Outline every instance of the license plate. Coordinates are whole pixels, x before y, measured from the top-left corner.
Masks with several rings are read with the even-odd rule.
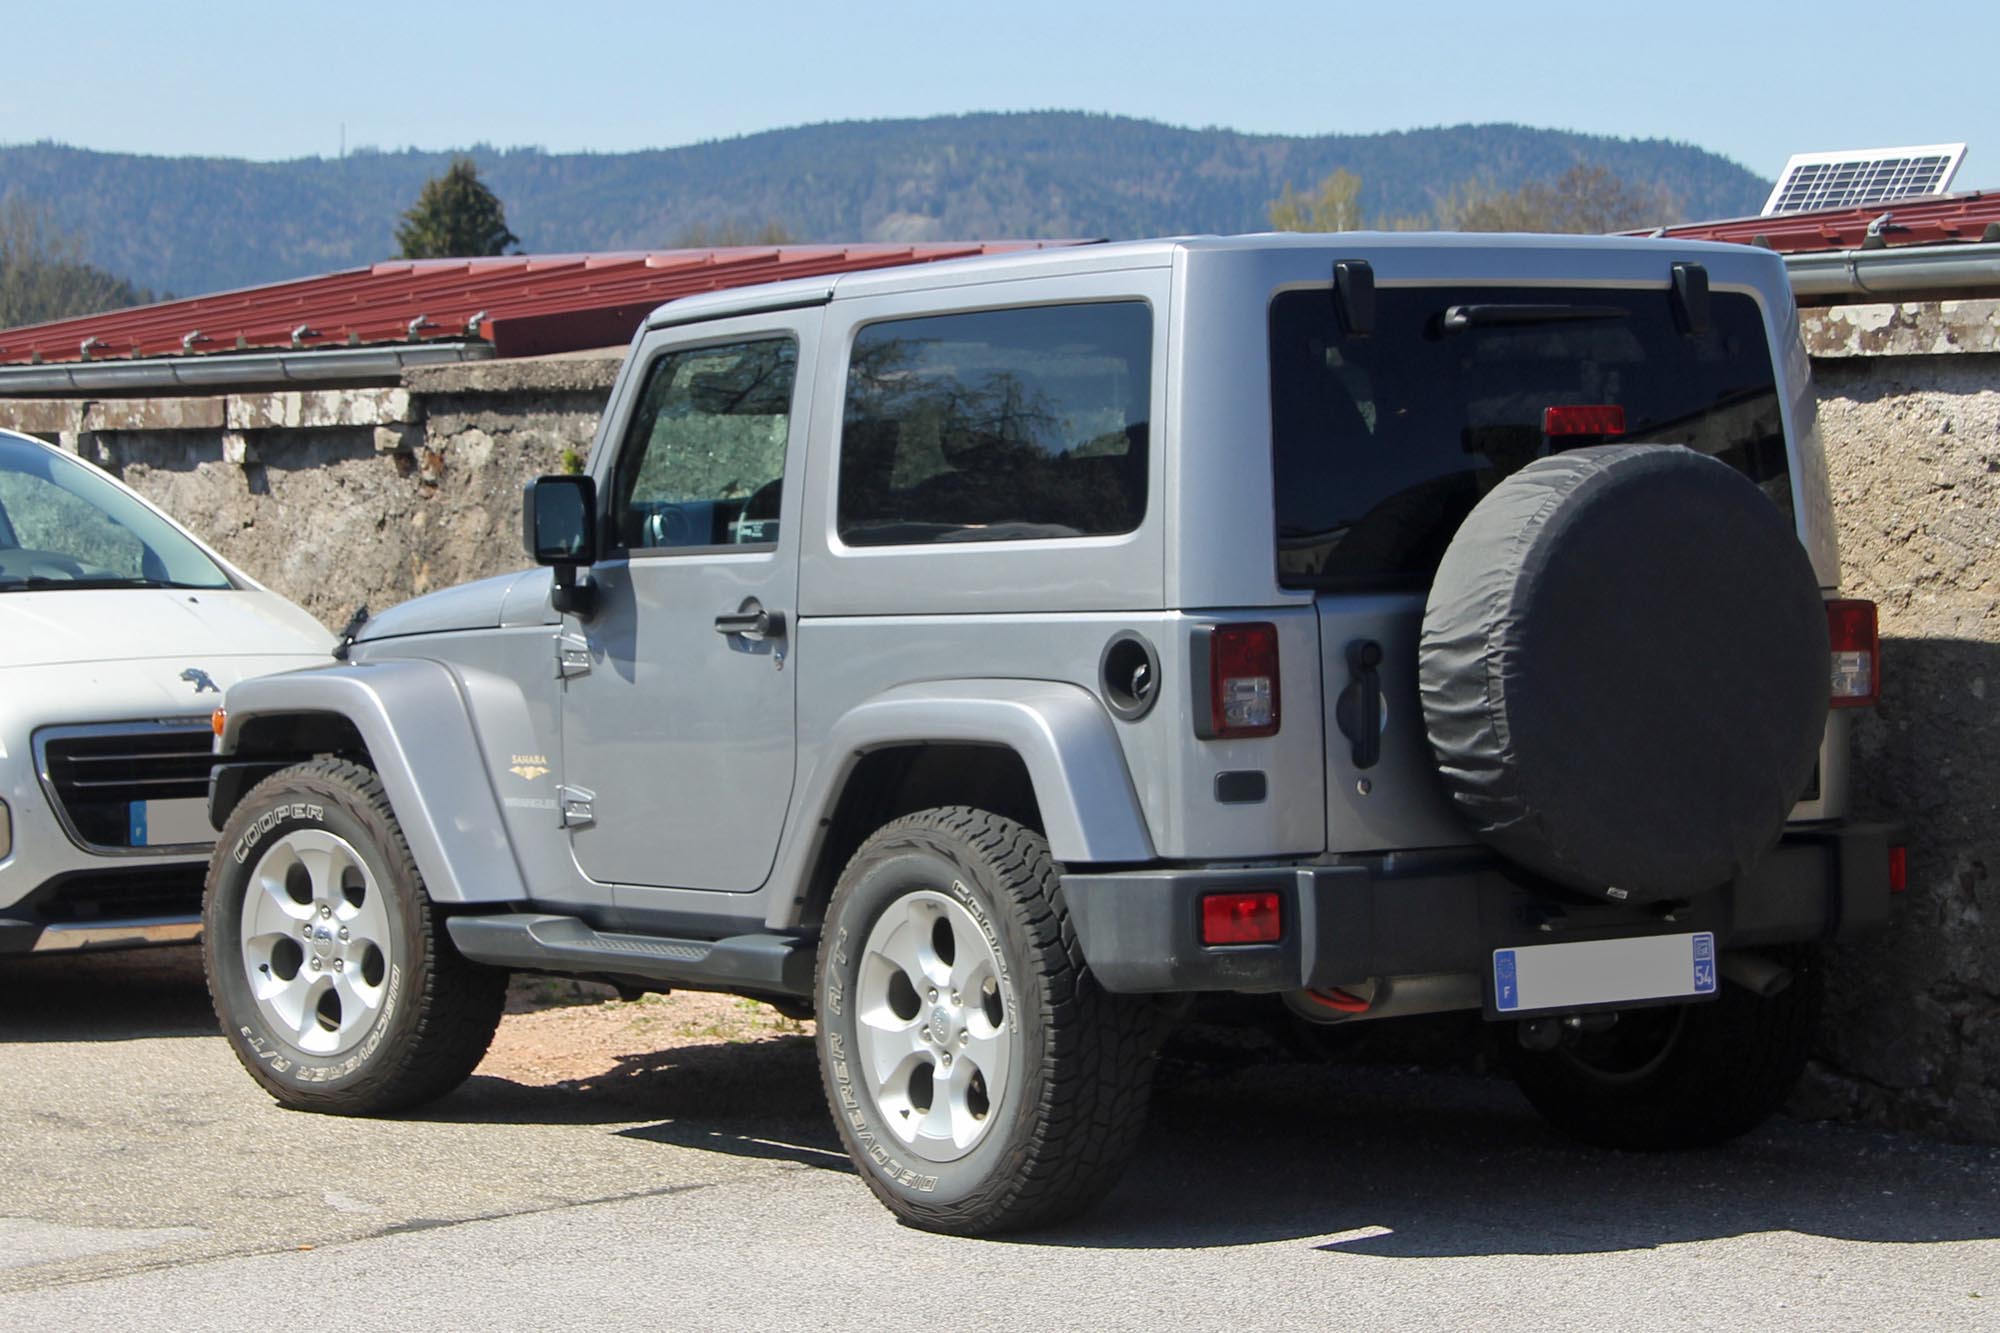
[[[135,801],[129,805],[128,845],[135,847],[175,846],[212,843],[216,834],[208,823],[206,800],[199,798]]]
[[[1638,938],[1572,942],[1496,950],[1492,960],[1493,1006],[1498,1013],[1511,1014],[1714,995],[1718,984],[1715,942],[1711,932]]]

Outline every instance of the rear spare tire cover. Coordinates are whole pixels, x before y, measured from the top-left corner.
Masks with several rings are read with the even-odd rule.
[[[1476,506],[1447,549],[1426,605],[1418,668],[1426,727],[1446,785],[1475,832],[1508,858],[1566,887],[1615,900],[1648,901],[1689,896],[1720,886],[1770,849],[1810,779],[1829,706],[1827,622],[1814,571],[1786,516],[1751,482],[1718,460],[1679,446],[1620,445],[1578,449],[1536,461],[1502,482]]]

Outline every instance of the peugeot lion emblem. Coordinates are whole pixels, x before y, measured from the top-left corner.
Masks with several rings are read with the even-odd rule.
[[[191,684],[195,693],[210,692],[221,693],[220,689],[206,672],[200,668],[190,667],[180,673],[180,679]]]

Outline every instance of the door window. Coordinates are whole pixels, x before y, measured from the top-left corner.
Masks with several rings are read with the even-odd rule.
[[[798,346],[787,337],[678,350],[659,357],[650,368],[618,462],[611,512],[617,546],[627,549],[742,547],[770,546],[778,540],[781,492]]]

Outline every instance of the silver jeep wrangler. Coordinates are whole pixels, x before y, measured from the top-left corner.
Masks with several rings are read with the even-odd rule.
[[[738,993],[813,1017],[831,1114],[865,1182],[902,1219],[940,1232],[983,1233],[1061,1220],[1102,1196],[1136,1144],[1169,995],[1272,992],[1314,1023],[1469,1009],[1508,1025],[1519,1084],[1556,1127],[1601,1144],[1661,1148],[1717,1141],[1759,1123],[1796,1081],[1821,990],[1813,947],[1886,918],[1893,856],[1885,830],[1846,819],[1846,707],[1872,702],[1879,673],[1872,605],[1837,600],[1834,528],[1795,313],[1780,261],[1762,250],[1650,240],[1343,234],[1190,239],[1088,247],[774,285],[676,301],[645,322],[605,413],[588,475],[543,477],[527,490],[524,537],[540,568],[419,598],[368,621],[341,663],[232,686],[212,784],[205,948],[218,1015],[249,1072],[288,1107],[369,1115],[445,1094],[475,1068],[496,1026],[510,969]]]

